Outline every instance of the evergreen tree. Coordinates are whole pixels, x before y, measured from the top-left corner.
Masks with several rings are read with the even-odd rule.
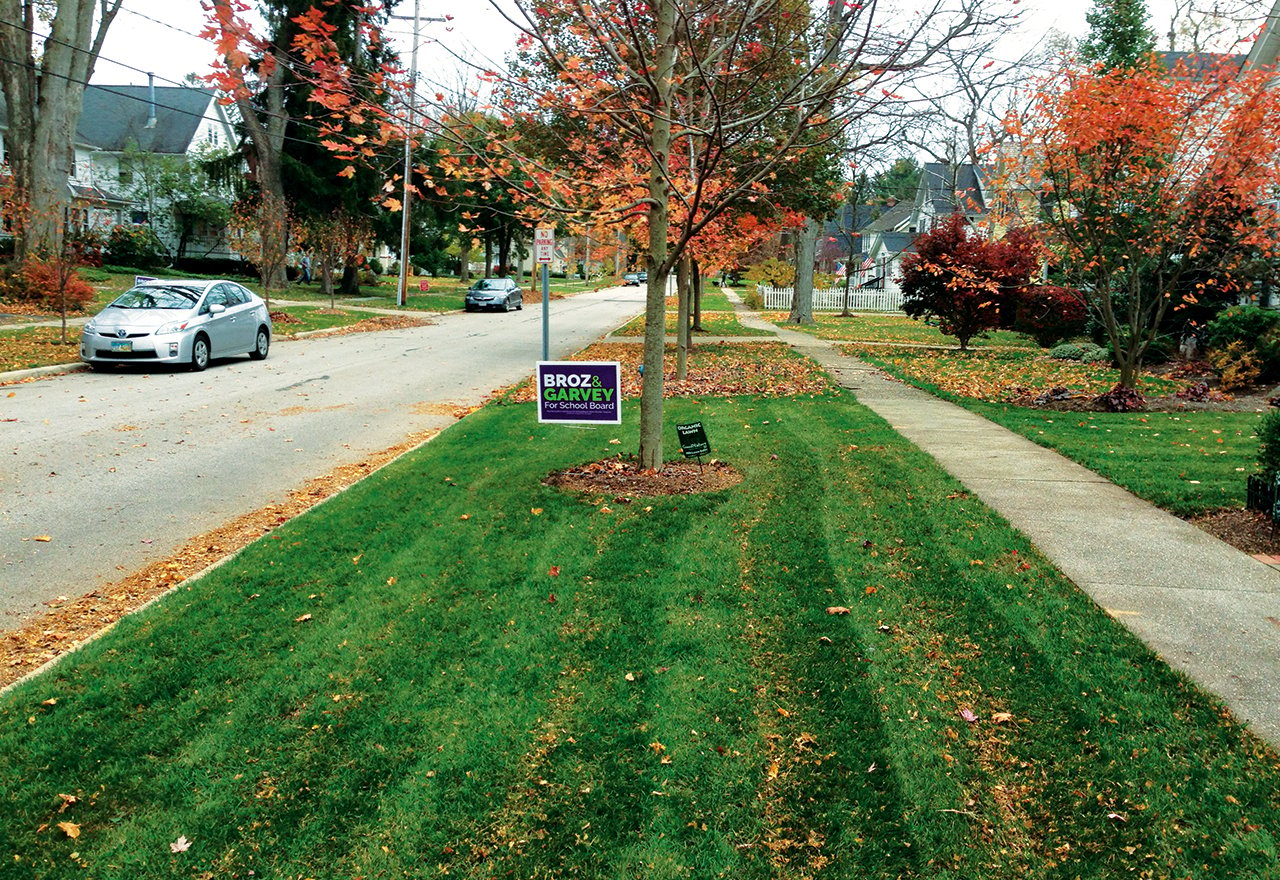
[[[1081,59],[1090,64],[1101,64],[1104,69],[1132,68],[1137,66],[1145,56],[1154,51],[1156,38],[1147,23],[1148,14],[1143,0],[1094,0],[1093,8],[1085,15],[1090,31],[1078,47]]]

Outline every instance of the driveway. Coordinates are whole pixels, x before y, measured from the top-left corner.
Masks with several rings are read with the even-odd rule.
[[[0,467],[0,631],[12,629],[59,595],[75,597],[171,553],[189,538],[283,498],[308,479],[403,441],[409,435],[454,423],[453,409],[480,403],[489,392],[530,376],[541,353],[541,305],[530,302],[520,313],[445,314],[428,327],[275,343],[267,361],[219,360],[205,373],[130,370],[103,374],[78,373],[0,389],[0,446],[6,460]],[[643,310],[643,290],[616,288],[551,302],[551,357],[558,358],[575,352]]]

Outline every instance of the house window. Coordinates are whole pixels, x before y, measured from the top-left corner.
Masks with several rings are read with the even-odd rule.
[[[118,183],[125,185],[129,185],[133,183],[134,175],[132,169],[121,166],[118,171]]]
[[[131,223],[135,225],[140,225],[148,223],[148,212],[141,210],[133,210],[131,213]]]

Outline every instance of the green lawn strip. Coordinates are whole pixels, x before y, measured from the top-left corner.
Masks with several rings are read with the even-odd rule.
[[[864,408],[837,394],[808,400],[742,398],[668,402],[670,421],[701,417],[717,454],[745,472],[742,486],[702,496],[625,500],[572,497],[539,484],[546,471],[635,445],[633,412],[623,427],[590,432],[535,424],[530,406],[489,406],[414,453],[248,548],[234,561],[132,618],[46,675],[0,698],[0,876],[28,877],[361,876],[565,877],[825,877],[1216,876],[1260,876],[1274,864],[1274,835],[1280,832],[1276,761],[1069,584],[1019,536]],[[169,853],[179,835],[193,841],[188,853]],[[55,823],[76,822],[80,837],[71,840]]]
[[[1148,501],[1179,516],[1190,516],[1222,508],[1242,507],[1246,499],[1246,477],[1257,470],[1259,413],[1202,411],[1111,413],[1053,411],[984,401],[946,391],[906,370],[890,355],[861,348],[856,355],[921,388],[968,409],[1077,462]],[[1019,372],[1027,385],[1042,385],[1030,367]],[[1099,383],[1102,387],[1113,381],[1108,375]],[[1157,380],[1152,379],[1147,388],[1157,390]],[[1116,371],[1095,366],[1094,370]]]
[[[273,313],[282,312],[298,319],[299,323],[286,322],[277,320],[272,324],[276,335],[283,337],[293,336],[305,332],[350,326],[377,316],[375,314],[357,309],[342,309],[331,310],[326,306],[291,306],[273,309]]]
[[[704,312],[702,319],[703,330],[695,331],[694,335],[725,336],[773,336],[771,331],[748,327],[742,324],[736,314],[727,312]],[[644,335],[645,317],[641,316],[632,320],[614,333],[619,336],[640,336]],[[676,335],[678,314],[669,310],[666,314],[666,331],[668,335]]]
[[[903,315],[889,314],[856,314],[850,317],[842,317],[837,313],[818,312],[814,314],[815,324],[809,325],[786,324],[787,312],[764,312],[762,318],[791,329],[809,333],[823,339],[883,343],[906,343],[935,346],[954,347],[959,342],[953,337],[943,335],[936,327]],[[1041,350],[1034,340],[1024,334],[1006,330],[993,330],[985,337],[976,338],[970,341],[970,348],[1008,347]]]

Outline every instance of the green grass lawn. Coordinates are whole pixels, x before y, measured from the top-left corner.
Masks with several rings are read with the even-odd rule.
[[[1189,516],[1226,507],[1243,507],[1246,499],[1246,476],[1257,471],[1259,413],[1217,412],[1069,413],[968,401],[957,401],[983,416],[1038,443],[1059,452],[1156,505],[1178,515]]]
[[[902,315],[881,315],[863,314],[845,318],[837,314],[821,312],[814,315],[815,325],[785,325],[789,329],[811,333],[823,339],[883,343],[903,343],[953,347],[959,344],[955,338],[943,335],[936,327]],[[1034,340],[1024,334],[1006,330],[991,331],[987,338],[976,338],[970,341],[970,348],[1009,347],[1040,350]],[[764,319],[780,324],[785,322],[786,312],[766,312],[761,315]]]
[[[801,400],[747,398],[670,401],[668,422],[702,419],[716,455],[745,472],[741,486],[714,494],[634,500],[569,496],[540,483],[545,472],[635,447],[634,405],[624,426],[590,431],[537,424],[530,406],[489,406],[435,441],[249,547],[237,558],[124,622],[50,672],[0,698],[0,878],[368,877],[803,878],[1274,877],[1280,820],[1278,760],[1057,573],[1025,541],[887,426],[845,395]]]
[[[694,335],[723,336],[774,336],[770,331],[744,326],[733,312],[707,311],[702,316],[703,331],[696,331]],[[613,333],[619,336],[643,336],[645,327],[645,318],[641,316],[634,319]],[[666,314],[666,333],[672,336],[676,335],[678,314],[669,310]]]
[[[1104,365],[1060,361],[1008,351],[962,353],[891,350],[854,346],[854,354],[913,384],[967,408],[1038,443],[1059,452],[1152,503],[1177,515],[1189,516],[1226,507],[1243,507],[1246,499],[1246,477],[1257,470],[1259,412],[1198,412],[1078,413],[1012,405],[1000,401],[1017,389],[1033,390],[1062,385],[1095,395],[1115,386],[1119,372]],[[1140,387],[1149,394],[1166,394],[1186,384],[1148,376]]]
[[[373,317],[369,312],[340,308],[333,310],[316,306],[291,306],[272,310],[276,313],[283,312],[297,319],[300,323],[288,323],[278,320],[274,322],[273,328],[276,335],[282,337],[294,336],[300,333],[319,330],[324,330],[350,326]]]

